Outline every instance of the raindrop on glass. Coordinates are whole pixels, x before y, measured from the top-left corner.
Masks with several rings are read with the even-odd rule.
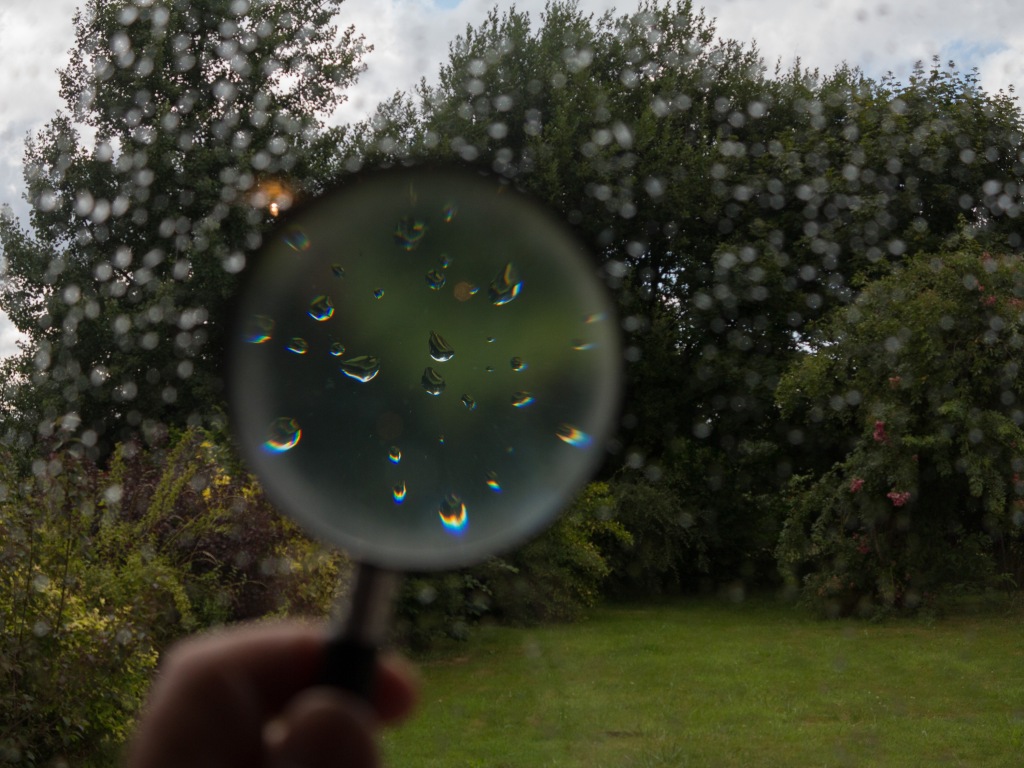
[[[454,203],[449,203],[444,206],[442,213],[442,218],[445,223],[451,223],[459,211],[457,207]]]
[[[326,295],[317,295],[311,302],[309,307],[308,314],[311,318],[319,322],[324,322],[330,319],[334,314],[334,307],[331,299]]]
[[[594,349],[596,346],[596,344],[590,342],[586,342],[578,339],[576,339],[571,342],[571,348],[576,351],[585,351]]]
[[[382,299],[384,295],[384,288],[379,288],[373,291],[374,297],[378,300]]]
[[[489,290],[489,296],[492,303],[496,306],[502,306],[514,300],[521,293],[522,282],[514,265],[509,261],[491,283]]]
[[[501,492],[502,489],[496,471],[488,471],[486,474],[486,485],[492,490],[496,492]]]
[[[345,277],[345,270],[343,266],[338,263],[333,264],[331,269],[332,273],[335,277],[340,279]]]
[[[461,401],[468,411],[473,411],[476,409],[477,405],[476,401],[468,394],[464,394],[461,399]]]
[[[455,535],[463,534],[468,523],[468,513],[465,504],[457,494],[448,493],[442,501],[439,508],[439,516],[442,524],[447,531]]]
[[[291,227],[284,233],[283,240],[288,247],[297,252],[302,252],[308,250],[311,244],[310,240],[303,230],[296,227]]]
[[[437,291],[444,287],[447,280],[446,275],[441,270],[431,269],[426,274],[426,280],[427,284],[431,290]]]
[[[431,367],[427,367],[424,371],[421,380],[421,384],[423,388],[428,394],[436,396],[440,395],[445,389],[446,383],[443,377]]]
[[[272,318],[264,315],[256,315],[252,317],[247,325],[245,333],[245,339],[248,343],[255,344],[263,344],[271,339],[275,323]]]
[[[528,365],[519,357],[512,357],[510,361],[510,366],[513,372],[521,372],[527,369]]]
[[[392,463],[396,464],[400,463],[402,456],[401,450],[396,446],[392,446],[389,450],[388,460]]]
[[[293,337],[287,346],[287,350],[298,355],[304,355],[308,352],[309,346],[308,342],[304,339],[300,337]]]
[[[377,376],[380,370],[380,366],[378,358],[368,355],[364,355],[348,359],[341,362],[340,367],[340,371],[346,376],[362,383],[368,382]]]
[[[447,341],[435,331],[431,330],[428,340],[428,349],[431,358],[438,362],[446,362],[452,359],[455,355],[455,351]]]
[[[405,217],[399,223],[394,232],[394,241],[403,248],[408,251],[415,249],[422,239],[426,231],[426,227],[425,223],[417,219],[410,217]]]
[[[557,437],[567,444],[577,447],[587,447],[591,442],[591,437],[587,434],[579,429],[569,424],[565,423],[560,425],[556,430]]]
[[[407,495],[407,488],[405,482],[403,481],[395,485],[392,491],[392,496],[396,504],[400,504],[404,501]]]
[[[272,422],[267,433],[267,437],[262,446],[266,452],[276,454],[288,451],[295,447],[301,441],[302,431],[295,419],[286,417],[281,417]]]
[[[330,350],[330,354],[335,357],[339,357],[345,353],[346,347],[340,342],[335,341],[331,343]]]
[[[523,408],[528,406],[535,402],[535,398],[531,393],[524,391],[518,391],[513,394],[511,402],[514,407],[519,408]]]

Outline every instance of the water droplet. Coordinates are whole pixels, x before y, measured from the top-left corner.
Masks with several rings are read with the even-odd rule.
[[[271,317],[263,315],[256,315],[250,319],[247,325],[245,333],[245,339],[248,343],[257,344],[263,344],[271,339],[275,323]]]
[[[335,357],[339,357],[346,352],[346,347],[340,342],[335,341],[331,343],[330,350],[330,354]]]
[[[340,371],[346,376],[362,383],[368,382],[377,376],[380,370],[380,366],[378,358],[368,355],[364,355],[348,359],[341,362],[340,367]]]
[[[592,439],[588,434],[569,424],[563,422],[556,430],[557,437],[567,444],[577,447],[585,447],[591,444]]]
[[[453,261],[452,257],[446,254],[442,254],[440,263],[442,269],[448,269]]]
[[[486,338],[486,342],[489,343],[494,343],[496,342],[496,338],[492,336],[490,336]]]
[[[535,402],[535,398],[531,393],[524,391],[516,391],[512,397],[512,405],[517,408],[523,408],[528,406]]]
[[[326,295],[318,295],[311,301],[308,314],[311,318],[319,322],[324,322],[330,319],[334,313],[334,308],[332,300]]]
[[[409,217],[405,217],[399,223],[394,232],[394,241],[403,248],[408,251],[415,249],[422,239],[426,231],[426,224],[420,220]]]
[[[495,370],[494,366],[489,365],[485,367],[485,372],[488,373],[493,373]]]
[[[300,337],[293,337],[287,346],[287,350],[299,355],[304,355],[308,352],[309,346],[307,341]]]
[[[403,481],[395,485],[392,491],[392,495],[395,503],[400,504],[404,501],[407,495],[407,490],[405,482]]]
[[[427,367],[424,371],[421,381],[422,386],[427,393],[436,396],[440,395],[444,391],[446,384],[444,378],[431,367]]]
[[[453,203],[447,203],[442,210],[442,218],[445,223],[450,223],[454,219],[458,212],[457,206]]]
[[[442,501],[439,508],[439,516],[442,524],[447,531],[455,535],[462,535],[468,523],[468,515],[466,506],[457,494],[449,493]]]
[[[431,290],[438,291],[445,286],[447,279],[446,275],[441,270],[433,269],[426,273],[426,281]]]
[[[586,342],[576,339],[571,342],[571,346],[573,350],[578,351],[585,351],[594,349],[596,346],[596,344],[591,342]]]
[[[486,485],[492,490],[496,492],[501,492],[502,489],[496,471],[488,471],[486,474]]]
[[[437,362],[446,362],[452,359],[455,355],[455,351],[447,341],[435,331],[431,330],[428,341],[428,346],[430,357]]]
[[[282,417],[273,421],[268,430],[267,437],[262,446],[267,453],[281,453],[291,450],[300,442],[303,432],[294,418]]]
[[[510,365],[511,369],[515,372],[521,372],[527,369],[528,365],[519,357],[512,357],[510,361]]]
[[[331,269],[333,276],[340,279],[345,277],[345,270],[343,266],[338,263],[333,264]]]
[[[374,297],[378,300],[382,299],[384,295],[384,288],[377,288],[373,293]]]
[[[466,408],[470,411],[474,411],[476,409],[477,405],[476,401],[468,394],[463,394],[461,401]]]
[[[288,247],[297,252],[302,252],[308,250],[311,245],[311,241],[302,229],[295,227],[291,227],[284,233],[283,240]]]
[[[388,460],[394,464],[399,464],[401,460],[402,456],[401,450],[396,446],[392,446],[389,450]]]
[[[593,324],[604,321],[607,317],[607,313],[603,312],[599,312],[588,315],[584,317],[584,323],[589,324]]]
[[[514,265],[509,261],[491,283],[489,290],[489,296],[492,303],[496,306],[502,306],[514,300],[520,293],[522,286],[522,282]]]
[[[478,288],[467,282],[463,281],[456,284],[453,289],[453,294],[456,300],[463,302],[467,301],[478,292]]]
[[[445,438],[444,434],[440,434],[438,438],[438,442],[440,446],[445,444]]]

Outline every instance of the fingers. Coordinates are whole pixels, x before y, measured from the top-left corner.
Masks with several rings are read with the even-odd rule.
[[[279,718],[271,723],[266,730],[267,764],[273,768],[374,768],[379,765],[376,744],[373,736],[376,719],[368,705],[353,696],[333,689],[323,687],[310,689],[298,695],[288,706]]]
[[[397,724],[409,716],[415,707],[418,699],[418,677],[413,668],[405,659],[397,656],[386,656],[379,659],[374,681],[373,704],[377,716],[382,723],[390,725]]]
[[[323,660],[327,634],[323,628],[295,623],[274,625],[263,624],[215,632],[186,641],[170,651],[161,666],[129,755],[129,768],[179,768],[183,765],[227,768],[263,765],[265,723],[274,721],[268,745],[301,767],[323,755],[336,755],[333,765],[376,766],[373,736],[377,725],[398,722],[409,714],[416,703],[416,677],[406,663],[397,658],[383,658],[376,669],[373,707],[340,691],[315,688]],[[345,761],[337,761],[338,744],[345,744]],[[300,742],[313,745],[298,753]]]

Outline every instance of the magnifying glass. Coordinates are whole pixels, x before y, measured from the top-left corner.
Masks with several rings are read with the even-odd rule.
[[[241,451],[274,503],[313,534],[345,550],[359,564],[348,617],[331,649],[324,681],[367,694],[374,652],[385,636],[399,572],[445,570],[469,565],[522,544],[549,524],[602,460],[620,396],[622,355],[613,307],[588,254],[564,223],[506,181],[464,168],[419,166],[363,172],[295,212],[273,230],[247,267],[229,347],[229,399],[233,429]]]

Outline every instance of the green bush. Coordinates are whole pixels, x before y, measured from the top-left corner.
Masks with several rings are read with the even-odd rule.
[[[624,547],[631,543],[631,537],[613,517],[614,499],[607,483],[593,483],[585,487],[565,513],[542,535],[513,552],[454,573],[413,575],[407,578],[398,600],[396,625],[398,642],[419,651],[443,638],[465,639],[473,625],[485,618],[512,624],[527,625],[550,621],[571,621],[579,618],[584,610],[598,601],[610,569],[605,557],[605,547]]]
[[[120,447],[106,470],[93,465],[71,444],[34,463],[31,477],[18,477],[12,463],[0,457],[0,707],[0,760],[15,765],[42,765],[59,758],[81,765],[108,765],[129,732],[161,650],[177,637],[220,623],[276,613],[326,615],[348,572],[345,558],[314,543],[272,509],[253,478],[242,471],[213,436],[192,429],[177,437],[165,451],[143,451],[129,444]]]
[[[790,487],[790,509],[777,552],[781,570],[812,601],[828,612],[911,610],[941,594],[1013,584],[1021,573],[1021,542],[1024,535],[1024,378],[1024,274],[1020,257],[996,258],[967,242],[958,252],[916,257],[901,271],[867,286],[856,303],[833,316],[823,325],[813,351],[782,380],[778,394],[784,413],[806,421],[807,427],[854,446],[844,459],[822,473],[795,478]]]

